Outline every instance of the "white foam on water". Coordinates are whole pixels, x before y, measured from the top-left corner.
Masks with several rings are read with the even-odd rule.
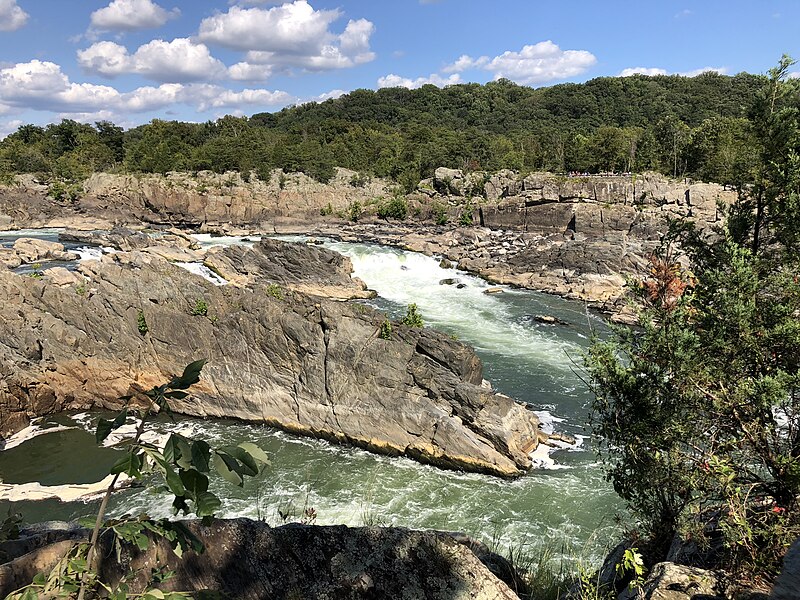
[[[262,240],[261,236],[213,236],[209,234],[192,234],[191,237],[197,241],[203,248],[208,248],[218,246],[223,246],[244,245],[248,247],[252,247],[254,243]]]
[[[196,275],[198,275],[217,286],[223,286],[228,284],[228,281],[218,275],[202,263],[196,262],[176,262],[174,264]]]
[[[79,261],[100,260],[103,255],[117,253],[118,251],[112,247],[83,246],[74,250],[80,257]]]
[[[56,432],[74,429],[73,427],[58,425],[56,426],[42,427],[34,421],[31,425],[19,431],[5,440],[0,451],[7,450],[18,446],[25,442],[38,436]]]
[[[513,319],[499,294],[484,294],[488,288],[499,287],[509,294],[509,288],[490,284],[479,278],[453,268],[443,269],[436,258],[412,252],[338,242],[325,245],[348,256],[353,263],[354,275],[365,281],[369,288],[377,290],[380,296],[405,307],[414,302],[427,326],[443,326],[467,340],[477,349],[525,359],[531,364],[543,365],[559,371],[569,371],[570,364],[566,357],[579,351],[576,345],[559,337],[556,333],[526,327]],[[453,278],[457,284],[443,285],[440,281]],[[465,284],[461,289],[456,288],[458,283]]]

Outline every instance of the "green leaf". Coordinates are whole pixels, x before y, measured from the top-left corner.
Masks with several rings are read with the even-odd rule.
[[[113,465],[110,471],[111,474],[118,474],[123,473],[131,477],[137,478],[141,477],[142,459],[140,454],[136,454],[132,451],[128,452]]]
[[[257,445],[251,442],[244,442],[238,445],[257,461],[263,465],[267,465],[271,464],[267,454],[264,450]]]
[[[215,469],[223,478],[237,486],[243,486],[243,476],[239,473],[240,467],[237,461],[227,453],[221,451],[217,451],[211,456],[211,461]]]
[[[225,448],[223,450],[241,463],[240,468],[236,470],[242,475],[254,476],[258,475],[259,470],[258,465],[254,458],[245,450],[238,446],[230,446]]]
[[[193,469],[179,471],[179,475],[184,486],[187,495],[194,500],[202,493],[208,490],[209,481],[207,476]]]
[[[171,492],[177,497],[184,496],[186,492],[182,479],[170,465],[166,465],[165,472],[165,480]]]
[[[191,447],[188,440],[178,434],[172,433],[165,444],[164,453],[165,460],[170,463],[175,464],[184,469],[191,468],[191,458],[192,456]]]
[[[96,442],[99,444],[105,440],[112,431],[124,425],[127,419],[127,409],[123,409],[123,411],[119,413],[113,421],[102,418],[99,419],[96,431]]]
[[[29,587],[23,592],[21,596],[19,596],[19,600],[38,600],[38,594],[34,589]]]
[[[207,473],[209,470],[209,463],[211,452],[209,444],[202,440],[197,440],[192,443],[191,450],[191,458],[192,466],[198,471],[202,473]]]
[[[170,382],[168,387],[172,389],[186,389],[199,381],[200,373],[207,360],[203,359],[191,363],[184,369],[183,374],[179,377],[174,379]]]
[[[198,517],[213,517],[220,508],[221,506],[221,501],[217,496],[210,492],[202,492],[198,494],[195,503],[195,512]]]

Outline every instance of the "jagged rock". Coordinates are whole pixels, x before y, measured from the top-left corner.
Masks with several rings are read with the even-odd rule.
[[[434,173],[433,184],[436,191],[442,194],[460,196],[464,193],[464,175],[462,171],[458,169],[451,169],[443,167],[438,167]]]
[[[10,248],[0,248],[0,267],[11,269],[18,267],[22,264],[22,261],[19,257],[14,249]]]
[[[352,265],[350,259],[334,251],[303,244],[288,244],[272,239],[266,238],[251,247],[235,246],[227,248],[216,247],[208,250],[203,263],[224,279],[237,285],[245,285],[256,282],[279,284],[289,290],[330,298],[347,299],[375,297],[375,292],[368,289],[361,279],[351,277]]]
[[[516,173],[510,170],[504,169],[495,174],[490,176],[484,187],[485,197],[491,201],[496,200],[510,196],[517,196],[523,189],[523,183],[518,178]]]
[[[213,590],[241,600],[281,599],[376,598],[423,598],[447,600],[515,600],[517,596],[483,564],[468,547],[447,534],[394,528],[290,525],[273,528],[264,523],[246,519],[218,520],[207,527],[196,521],[186,522],[186,526],[206,546],[203,554],[188,551],[179,559],[163,539],[153,539],[145,552],[126,544],[118,561],[111,536],[101,536],[99,574],[102,581],[114,586],[126,575],[132,591],[141,591],[148,583],[153,569],[169,569],[175,575],[160,586],[163,591],[188,591]],[[37,569],[52,567],[74,542],[63,541],[40,549],[0,567],[0,594],[4,595],[28,583]]]
[[[797,600],[800,596],[800,538],[792,544],[784,558],[782,572],[776,581],[770,596],[770,600]]]
[[[545,324],[554,325],[568,325],[568,323],[560,318],[550,315],[534,315],[533,319],[537,322]]]
[[[43,275],[51,284],[59,286],[72,286],[77,285],[83,282],[84,278],[76,273],[63,267],[53,267],[43,271]]]
[[[446,278],[439,281],[439,285],[456,285],[458,282],[458,280],[454,278]]]
[[[62,244],[55,242],[51,242],[44,240],[24,237],[16,240],[13,247],[15,253],[22,263],[34,263],[46,260],[59,260],[63,261],[76,260],[79,256],[72,252],[67,252]]]
[[[481,387],[482,364],[471,348],[435,331],[397,326],[392,340],[381,340],[377,334],[384,317],[369,307],[326,300],[281,288],[278,294],[258,278],[244,287],[218,287],[157,256],[139,251],[109,255],[79,264],[79,272],[88,279],[93,293],[86,297],[62,287],[0,271],[0,430],[5,434],[25,423],[28,417],[71,409],[120,407],[118,398],[163,382],[194,359],[205,358],[209,361],[193,401],[175,401],[176,412],[203,417],[231,417],[268,424],[291,432],[348,443],[389,455],[404,455],[439,466],[509,476],[520,474],[531,467],[530,452],[536,447],[538,421],[532,410]],[[332,252],[318,248],[269,240],[248,251],[233,247],[218,255],[236,268],[263,263],[279,268],[287,280],[298,275],[291,270],[305,264],[331,269]],[[200,298],[208,305],[208,317],[191,315],[191,309]],[[342,277],[345,260],[339,257],[339,270],[330,277]],[[139,330],[140,310],[148,330]]]
[[[715,572],[695,567],[691,567],[668,562],[655,564],[640,590],[633,590],[627,589],[619,596],[619,600],[632,600],[638,598],[646,600],[689,600],[701,597],[705,600],[725,600],[725,580]]]
[[[450,261],[446,259],[442,259],[439,263],[439,267],[443,269],[452,269],[453,265]]]

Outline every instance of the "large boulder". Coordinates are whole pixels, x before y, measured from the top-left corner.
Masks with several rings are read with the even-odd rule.
[[[439,466],[513,477],[531,468],[530,452],[537,446],[538,421],[532,410],[482,386],[482,364],[472,349],[439,332],[396,325],[390,340],[378,336],[384,316],[366,306],[323,299],[259,280],[245,287],[217,286],[157,256],[139,251],[110,255],[80,264],[79,271],[86,279],[87,294],[39,280],[0,271],[0,428],[4,434],[20,427],[30,417],[72,408],[120,407],[119,398],[163,382],[194,359],[209,359],[194,399],[174,402],[177,412],[204,417],[231,417],[273,425],[291,432],[333,440],[392,455],[404,455]],[[330,253],[316,248],[271,241],[252,250],[291,273],[298,251],[322,261]],[[230,264],[257,264],[233,247],[227,251]],[[205,302],[206,314],[195,314],[198,301]]]
[[[464,172],[458,169],[451,169],[443,167],[439,167],[434,171],[433,185],[435,190],[444,195],[450,195],[461,196],[464,191]]]
[[[13,249],[22,263],[34,263],[46,260],[53,260],[68,261],[77,259],[78,255],[72,252],[68,252],[62,244],[39,239],[22,237],[17,239],[13,245]]]
[[[209,249],[204,259],[204,264],[220,276],[239,285],[247,285],[255,282],[278,283],[291,290],[324,297],[345,299],[374,297],[375,293],[368,290],[360,279],[351,277],[352,265],[350,259],[337,252],[304,244],[289,244],[266,237],[252,248],[237,246],[227,248],[217,247]]]
[[[125,544],[118,558],[112,536],[101,536],[99,575],[102,581],[115,586],[126,575],[132,592],[142,591],[156,569],[174,571],[174,576],[159,586],[164,591],[193,591],[211,590],[242,600],[281,599],[380,598],[448,600],[514,600],[518,597],[482,563],[469,548],[446,534],[393,528],[289,525],[273,528],[264,523],[246,519],[216,520],[208,527],[194,520],[184,524],[206,547],[202,554],[186,551],[182,558],[177,557],[164,539],[153,540],[144,552]],[[51,567],[71,547],[72,541],[62,541],[42,548],[0,567],[0,596],[28,583],[36,569]],[[65,532],[63,537],[69,540],[74,537],[74,532]]]
[[[619,596],[619,600],[632,600],[640,598],[644,600],[690,600],[700,598],[707,600],[725,600],[726,578],[715,572],[695,567],[691,567],[668,562],[662,562],[654,566],[640,589],[628,589]]]

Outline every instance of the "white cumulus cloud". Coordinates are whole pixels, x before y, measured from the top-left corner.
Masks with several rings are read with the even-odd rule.
[[[251,64],[246,62],[240,62],[233,65],[228,68],[228,74],[231,79],[237,81],[262,81],[267,79],[271,76],[273,71],[270,65]]]
[[[0,140],[15,132],[20,126],[25,123],[21,120],[16,119],[6,122],[0,122]]]
[[[242,106],[277,107],[293,102],[295,98],[285,92],[260,89],[230,90],[221,86],[204,83],[197,84],[167,83],[157,86],[145,86],[123,93],[110,86],[71,82],[56,63],[33,60],[27,63],[19,63],[0,70],[0,105],[19,111],[28,109],[66,114],[99,114],[103,111],[120,114],[149,112],[180,104],[196,108],[200,112],[222,107],[236,109]]]
[[[157,81],[170,82],[198,81],[223,77],[227,73],[223,63],[212,56],[206,45],[193,42],[186,38],[178,38],[171,41],[154,40],[139,47],[134,54],[130,54],[126,48],[114,42],[105,41],[96,43],[84,50],[78,51],[78,62],[85,71],[109,77],[132,73]]]
[[[727,73],[727,68],[723,67],[706,67],[680,72],[671,72],[663,68],[649,67],[634,67],[624,69],[619,73],[618,77],[628,77],[636,74],[649,76],[670,75],[678,75],[688,77],[694,77],[701,74],[709,72],[717,73],[722,75]]]
[[[316,102],[320,103],[332,99],[337,99],[346,94],[347,92],[343,90],[339,89],[335,89],[328,92],[320,94],[309,101]]]
[[[21,28],[27,23],[29,16],[18,4],[16,0],[0,0],[0,31],[8,32],[17,30]]]
[[[395,74],[390,74],[378,79],[378,88],[395,87],[403,87],[411,89],[416,89],[424,85],[431,84],[439,87],[443,87],[460,83],[461,79],[459,74],[453,74],[447,77],[444,77],[437,74],[433,74],[428,77],[421,77],[414,79],[401,77]]]
[[[195,84],[187,87],[185,91],[186,95],[194,99],[197,103],[197,108],[201,113],[211,109],[226,108],[235,108],[245,106],[269,107],[282,106],[296,101],[295,97],[283,91],[272,91],[261,89],[246,89],[239,91],[233,91],[215,85],[203,84]]]
[[[637,67],[633,67],[624,69],[620,72],[619,77],[627,77],[638,74],[650,76],[667,75],[668,73],[667,69],[657,68]]]
[[[178,8],[168,11],[151,0],[113,0],[110,4],[91,13],[90,21],[92,29],[106,31],[110,30],[131,31],[160,27],[170,19],[181,13]]]
[[[471,69],[481,69],[491,72],[495,79],[506,78],[521,84],[530,85],[571,78],[581,74],[597,62],[596,56],[585,50],[563,50],[553,42],[549,40],[530,45],[526,45],[519,51],[507,51],[493,58],[485,56],[474,58],[464,54],[456,61],[442,69],[447,73],[456,73]]]
[[[376,56],[370,49],[370,39],[374,32],[374,24],[366,19],[350,20],[341,34],[334,33],[330,26],[343,15],[340,10],[316,10],[305,0],[297,0],[270,8],[232,6],[227,12],[208,17],[201,22],[198,37],[202,42],[245,52],[245,63],[249,65],[268,65],[274,71],[294,68],[316,71],[346,68],[372,61]],[[245,73],[248,68],[241,66],[236,69]]]

